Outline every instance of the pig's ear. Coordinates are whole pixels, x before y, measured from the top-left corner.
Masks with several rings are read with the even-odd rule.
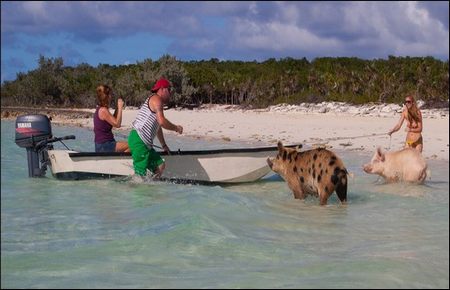
[[[282,152],[284,147],[283,146],[282,142],[280,141],[278,141],[278,145],[277,143],[279,153],[281,153]]]
[[[377,149],[377,155],[382,162],[386,161],[385,160],[385,154],[381,152],[381,148],[379,146]]]

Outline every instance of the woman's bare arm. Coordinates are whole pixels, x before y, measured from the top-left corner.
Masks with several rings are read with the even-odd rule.
[[[120,128],[121,127],[122,117],[122,110],[121,108],[117,110],[117,117],[113,116],[106,107],[102,107],[99,111],[99,118],[102,120],[106,121],[112,126],[116,128]]]
[[[405,111],[402,111],[401,117],[400,118],[398,122],[395,127],[388,132],[388,135],[390,135],[395,132],[396,132],[400,129],[402,125],[404,120],[405,120]]]

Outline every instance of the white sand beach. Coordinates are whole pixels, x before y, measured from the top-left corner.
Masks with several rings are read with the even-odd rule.
[[[362,151],[371,154],[379,146],[386,150],[400,150],[404,145],[406,134],[404,130],[406,124],[390,138],[386,133],[399,121],[401,107],[386,108],[393,105],[378,106],[348,107],[342,110],[343,106],[325,104],[325,111],[323,106],[309,111],[299,106],[280,105],[260,110],[245,110],[236,106],[216,105],[207,105],[195,110],[179,109],[170,109],[165,111],[165,115],[172,123],[183,126],[184,130],[183,135],[195,138],[211,139],[221,139],[225,142],[230,141],[244,141],[258,146],[275,145],[279,139],[285,144],[303,144],[305,148],[324,145],[332,149]],[[448,110],[422,110],[423,118],[423,132],[424,146],[423,155],[427,159],[449,160],[449,117]],[[131,125],[137,114],[137,108],[126,108],[123,113],[122,127],[113,131],[122,132],[130,130]],[[92,118],[63,120],[63,122],[93,128]],[[177,133],[165,130],[165,134],[177,135]],[[56,122],[61,121],[56,118]]]

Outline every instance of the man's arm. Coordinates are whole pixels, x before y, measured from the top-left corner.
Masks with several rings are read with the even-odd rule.
[[[161,127],[167,130],[168,130],[174,131],[181,134],[183,130],[181,126],[177,125],[175,125],[165,118],[163,110],[163,105],[160,99],[158,98],[153,98],[149,100],[149,104],[150,108],[154,110],[156,113],[157,120]]]
[[[161,127],[160,127],[157,132],[157,137],[160,143],[163,150],[167,152],[170,152],[170,150],[165,141],[163,131]]]

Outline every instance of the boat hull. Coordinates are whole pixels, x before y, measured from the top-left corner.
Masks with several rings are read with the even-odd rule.
[[[166,167],[161,179],[178,182],[199,183],[238,183],[253,182],[272,172],[266,161],[267,157],[272,156],[277,153],[277,147],[264,147],[262,148],[228,149],[200,151],[177,151],[170,154],[160,152],[166,163]],[[110,178],[122,176],[130,176],[134,174],[132,158],[130,153],[108,153],[78,152],[66,150],[48,150],[50,165],[53,176],[59,179],[67,179],[74,180],[94,178]]]

